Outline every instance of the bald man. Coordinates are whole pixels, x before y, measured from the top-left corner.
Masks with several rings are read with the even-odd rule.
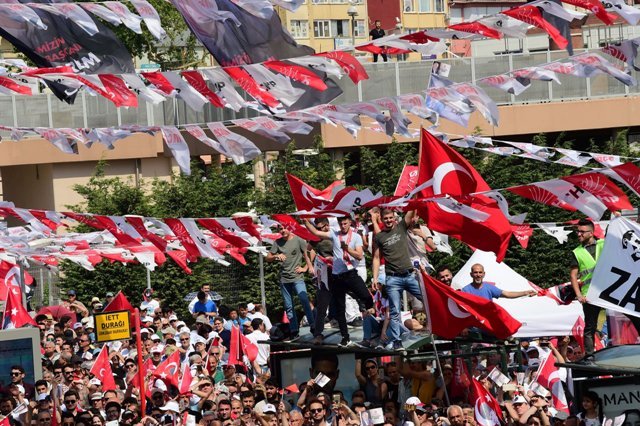
[[[471,268],[471,274],[472,282],[466,286],[462,288],[462,292],[471,294],[490,300],[501,297],[510,298],[516,298],[526,296],[533,296],[537,294],[536,290],[510,291],[502,290],[492,284],[484,282],[485,273],[483,265],[479,264],[474,264]]]

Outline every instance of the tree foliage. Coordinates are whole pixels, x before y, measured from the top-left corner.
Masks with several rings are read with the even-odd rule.
[[[162,28],[167,32],[167,37],[162,41],[158,41],[148,30],[145,24],[142,25],[142,34],[137,34],[123,25],[115,26],[107,22],[103,22],[111,28],[126,47],[132,56],[141,58],[146,57],[152,62],[159,64],[163,71],[167,70],[193,68],[203,61],[203,56],[198,54],[198,46],[201,46],[195,36],[191,32],[179,12],[170,2],[163,0],[148,0],[158,13],[160,17]],[[125,2],[132,12],[137,13],[131,4]],[[82,3],[93,0],[77,0]]]

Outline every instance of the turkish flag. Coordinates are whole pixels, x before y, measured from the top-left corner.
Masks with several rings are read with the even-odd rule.
[[[567,47],[569,43],[566,38],[562,36],[558,29],[551,24],[551,23],[544,19],[542,13],[538,7],[530,5],[524,5],[500,12],[510,17],[532,25],[543,30],[549,34],[549,35],[559,47],[563,49]]]
[[[290,321],[287,315],[286,311],[284,311],[283,314],[281,321],[284,324],[289,324],[290,322]]]
[[[487,191],[491,189],[481,176],[463,156],[422,128],[421,137],[421,146],[418,182],[418,187],[423,187],[421,192],[424,197],[436,197],[442,195],[453,196],[457,202],[468,207],[475,216],[481,216],[485,219],[472,218],[448,207],[441,206],[438,202],[430,201],[422,204],[417,211],[431,230],[455,237],[468,244],[481,250],[494,252],[499,262],[505,257],[512,231],[509,221],[503,214],[495,200],[482,195],[466,195],[475,192]]]
[[[465,363],[461,357],[456,357],[453,363],[453,378],[451,382],[451,392],[450,399],[456,401],[454,400],[462,399],[467,400],[466,396],[470,386],[470,376]],[[460,353],[460,351],[455,351],[455,353]]]
[[[0,301],[7,300],[7,294],[10,289],[15,288],[20,288],[20,267],[17,265],[10,262],[0,260]],[[33,278],[25,269],[24,273],[25,285],[30,286],[33,284]]]
[[[93,365],[90,371],[91,375],[92,374],[102,382],[103,387],[103,391],[113,390],[117,389],[114,379],[114,377],[109,360],[109,345],[104,345]]]
[[[413,190],[416,186],[416,182],[418,181],[418,166],[409,165],[405,164],[402,171],[397,184],[394,194],[395,197],[401,197],[407,194]]]
[[[2,330],[20,328],[26,325],[37,326],[35,320],[31,317],[22,303],[22,293],[19,287],[13,286],[8,289],[2,325]]]
[[[529,240],[533,233],[533,229],[527,223],[522,225],[512,225],[513,234],[520,245],[525,249],[528,247]]]
[[[494,426],[502,424],[503,420],[502,411],[498,402],[488,390],[476,379],[473,378],[472,379],[471,395],[472,393],[471,401],[473,401],[474,407],[474,414],[476,422],[480,426]]]
[[[430,318],[435,319],[431,321],[431,328],[433,333],[441,337],[450,339],[458,336],[463,329],[471,327],[478,327],[501,339],[508,338],[518,331],[522,324],[514,318],[504,309],[492,301],[456,290],[436,280],[423,272],[421,274],[426,295]]]
[[[584,330],[585,324],[584,319],[579,315],[572,329],[572,335],[576,341],[579,345],[582,351],[585,349],[584,344]]]
[[[511,192],[525,198],[551,206],[561,208],[568,211],[576,211],[577,208],[559,198],[550,191],[534,184],[506,188]]]
[[[249,361],[252,362],[256,359],[258,352],[257,346],[246,337],[245,337],[237,326],[232,326],[231,331],[229,355],[228,363],[236,365],[245,365],[244,356],[246,356]]]
[[[134,312],[135,310],[128,300],[120,290],[115,296],[110,303],[105,306],[102,312],[110,312],[125,311]]]
[[[289,184],[296,208],[301,211],[304,210],[309,211],[316,208],[320,208],[323,204],[328,205],[343,185],[341,181],[337,180],[323,190],[319,190],[310,186],[294,175],[286,173],[287,180]]]
[[[181,362],[180,359],[180,352],[175,350],[172,354],[159,364],[152,374],[153,376],[162,380],[166,383],[174,386],[179,389],[179,384],[178,375]]]
[[[180,380],[180,384],[178,388],[181,395],[190,393],[193,378],[189,364],[190,363],[185,363]]]
[[[559,376],[559,371],[555,364],[555,358],[553,354],[549,354],[542,362],[536,374],[537,380],[536,378],[537,383],[551,391],[552,395],[552,406],[558,411],[569,413],[569,410],[566,397],[562,383],[562,381]]]
[[[320,241],[320,238],[311,233],[308,229],[299,224],[295,219],[288,215],[284,214],[273,214],[272,219],[278,222],[285,228],[297,236],[305,240],[310,241]]]

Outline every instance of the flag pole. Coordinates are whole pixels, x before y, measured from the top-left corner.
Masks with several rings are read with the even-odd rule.
[[[260,282],[261,296],[262,307],[264,310],[264,315],[268,315],[267,309],[266,298],[265,282],[264,269],[264,261],[263,256],[261,252],[258,253],[259,259],[259,278]]]
[[[432,331],[431,320],[430,312],[428,306],[428,300],[427,295],[425,289],[425,282],[422,276],[423,272],[420,268],[419,273],[418,273],[421,285],[421,290],[424,301],[423,305],[427,317],[428,325],[428,331],[434,352],[436,363],[439,373],[441,379],[443,383],[444,394],[446,405],[450,405],[450,402],[448,393],[444,379],[443,371],[441,365],[440,360],[435,342],[434,335]]]
[[[138,308],[135,308],[134,314],[134,322],[136,334],[136,343],[138,369],[138,375],[140,390],[140,395],[141,413],[144,415],[146,412],[146,386],[144,382],[145,378],[143,374],[142,349],[142,345],[140,329],[140,312]]]

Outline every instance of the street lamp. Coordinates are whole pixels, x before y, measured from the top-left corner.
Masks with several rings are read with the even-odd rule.
[[[358,12],[355,6],[351,5],[348,9],[347,12],[351,19],[351,28],[352,42],[352,46],[354,50],[354,55],[355,53],[355,40],[356,36],[355,31],[356,27],[355,26],[355,19],[357,15],[358,17]]]

